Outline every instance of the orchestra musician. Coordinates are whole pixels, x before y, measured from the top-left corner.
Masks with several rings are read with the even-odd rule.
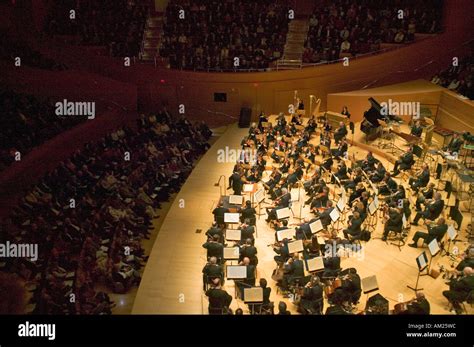
[[[240,251],[239,262],[243,261],[244,258],[248,258],[250,261],[250,265],[258,266],[257,249],[253,244],[253,242],[250,238],[245,241],[245,244],[240,247]]]
[[[218,261],[222,259],[223,257],[223,252],[224,246],[223,244],[219,242],[220,238],[219,235],[216,234],[201,246],[206,249],[207,249],[207,258],[213,257],[217,257]]]
[[[276,245],[273,249],[273,250],[277,255],[273,257],[276,263],[277,261],[277,264],[282,264],[286,262],[290,257],[290,256],[288,248],[288,244],[289,240],[285,237],[281,242],[277,242]]]
[[[294,284],[295,280],[304,278],[304,264],[300,257],[298,253],[294,253],[292,257],[290,257],[284,266],[284,274],[282,282],[282,286],[284,289],[288,289],[290,285]]]
[[[223,205],[223,201],[221,201],[218,205],[213,211],[214,219],[217,224],[223,224],[224,222],[224,214],[229,212],[229,209],[224,207]]]
[[[251,202],[252,201],[248,200],[245,203],[245,207],[240,209],[239,212],[241,215],[240,219],[242,223],[250,224],[253,221],[255,221],[256,215],[256,209],[251,206]]]
[[[211,288],[207,290],[205,294],[208,298],[209,304],[208,308],[209,314],[214,315],[220,315],[225,314],[229,307],[232,301],[232,296],[228,294],[225,290],[223,290],[221,286],[221,282],[220,278],[215,278],[212,282]]]
[[[343,106],[341,113],[341,114],[346,116],[349,120],[351,116],[351,115],[348,110],[348,107],[347,106]]]
[[[312,276],[310,281],[306,285],[303,290],[299,304],[299,308],[302,313],[307,314],[322,314],[324,306],[323,295],[323,288],[318,276]]]
[[[423,129],[421,125],[420,121],[416,121],[412,127],[411,126],[411,130],[410,134],[417,137],[421,137]]]
[[[402,155],[395,163],[392,175],[393,177],[397,176],[400,172],[400,170],[409,170],[413,165],[415,161],[414,162],[413,152],[413,148],[411,145],[407,150],[407,152]]]
[[[447,152],[452,155],[454,153],[459,153],[461,146],[463,142],[458,133],[454,133],[452,138],[449,143],[447,147],[446,147],[442,149]]]
[[[386,203],[391,206],[398,205],[400,201],[406,198],[406,194],[404,186],[400,184],[395,192],[388,197],[386,199]]]
[[[358,184],[362,182],[363,177],[362,170],[360,167],[356,167],[353,171],[352,169],[351,175],[349,180],[343,180],[342,182],[345,189],[350,189],[354,190]]]
[[[243,184],[244,183],[239,172],[234,170],[233,174],[229,177],[229,185],[228,189],[230,189],[232,188],[234,192],[234,195],[241,195]]]
[[[347,127],[346,126],[344,122],[340,122],[339,124],[339,128],[335,131],[334,136],[335,143],[338,144],[348,133]]]
[[[323,188],[321,193],[316,195],[313,199],[311,203],[310,208],[313,213],[317,212],[317,209],[327,207],[327,206],[329,199],[329,188],[326,186]]]
[[[281,191],[282,191],[282,195],[278,198],[277,198],[272,206],[266,208],[268,216],[266,220],[266,222],[270,222],[277,219],[277,217],[276,210],[288,207],[291,199],[291,195],[286,188],[282,188]]]
[[[351,237],[351,239],[356,239],[360,237],[361,231],[362,220],[360,216],[359,212],[355,211],[352,216],[349,217],[347,229],[343,229],[343,233],[346,239],[349,239],[349,234]]]
[[[347,173],[348,171],[347,167],[344,161],[338,166],[338,168],[335,174],[333,175],[336,177],[340,180],[344,180],[348,179]]]
[[[463,276],[457,279],[450,281],[449,286],[449,290],[443,292],[443,294],[448,300],[452,305],[456,313],[460,314],[462,311],[460,304],[468,299],[468,296],[471,295],[474,289],[474,272],[473,268],[469,267],[465,267],[463,270]]]
[[[415,207],[417,212],[421,211],[421,204],[426,203],[424,202],[433,198],[435,184],[433,183],[429,183],[427,187],[418,194]]]
[[[340,157],[344,157],[345,153],[347,153],[348,149],[348,145],[346,140],[344,139],[343,138],[339,144],[337,149],[331,149],[331,152],[334,158],[338,160],[340,160]]]
[[[433,194],[435,200],[425,200],[425,210],[421,212],[417,212],[413,221],[411,224],[414,225],[418,225],[418,221],[422,218],[431,220],[435,220],[441,213],[444,207],[444,199],[443,201],[439,192]]]
[[[440,217],[437,221],[435,226],[427,225],[428,233],[418,231],[415,233],[411,244],[407,245],[414,248],[417,248],[417,243],[420,238],[424,240],[424,243],[429,244],[433,239],[437,239],[438,242],[441,242],[443,238],[446,233],[448,228],[443,217]]]
[[[221,243],[224,243],[224,235],[225,225],[219,225],[215,222],[213,222],[212,226],[207,230],[206,235],[208,238],[212,238],[215,236],[213,235],[218,235],[220,244]]]
[[[430,172],[428,164],[424,164],[420,173],[418,171],[415,178],[411,177],[409,180],[409,185],[414,192],[418,193],[419,188],[424,188],[429,183],[430,177]]]
[[[366,188],[362,182],[359,182],[355,188],[355,190],[351,193],[349,197],[349,201],[348,201],[350,205],[357,199],[359,199],[362,195],[362,193],[366,191]]]
[[[332,220],[331,221],[330,213],[334,210],[333,203],[331,200],[328,200],[326,204],[327,207],[325,208],[323,212],[319,213],[316,209],[314,213],[320,219],[322,224],[325,229],[330,225]]]
[[[401,303],[395,305],[394,314],[423,315],[430,315],[430,305],[423,292],[417,292],[414,299],[407,302]]]
[[[385,241],[387,240],[387,237],[390,231],[393,231],[397,233],[401,233],[402,231],[403,226],[402,217],[402,210],[398,208],[392,208],[387,206],[385,216],[386,214],[384,230],[382,240]]]
[[[223,269],[221,265],[217,264],[217,258],[215,257],[210,257],[209,261],[207,262],[202,271],[203,275],[203,290],[206,290],[206,284],[212,284],[214,280],[214,279],[218,278],[223,279]]]
[[[247,288],[255,286],[256,278],[256,266],[251,264],[249,259],[248,257],[244,257],[239,263],[240,266],[245,266],[246,268],[246,276],[243,280],[237,281],[235,281],[235,284],[238,289],[238,291],[240,298],[243,298],[244,288],[248,287]]]
[[[385,168],[381,162],[378,162],[376,168],[370,175],[370,180],[374,183],[378,183],[383,180],[384,177],[386,173],[386,169]]]
[[[396,191],[398,187],[398,185],[393,178],[392,178],[390,173],[388,172],[387,171],[383,179],[378,188],[379,190],[379,194],[384,195],[389,195]]]
[[[358,166],[359,166],[367,173],[375,170],[375,165],[380,161],[374,157],[372,152],[370,151],[369,151],[365,159],[361,161],[357,161]]]
[[[261,113],[259,117],[258,129],[261,131],[263,131],[264,130],[262,122],[263,123],[268,123],[268,119],[265,114],[266,113],[262,112]]]

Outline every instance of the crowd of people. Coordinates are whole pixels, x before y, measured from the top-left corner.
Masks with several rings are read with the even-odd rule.
[[[474,56],[471,54],[457,61],[457,65],[452,64],[449,68],[442,71],[435,75],[431,80],[431,82],[449,89],[471,100],[474,100]]]
[[[11,37],[5,32],[0,33],[0,60],[5,60],[12,64],[21,64],[17,66],[25,66],[48,70],[65,70],[68,68],[63,64],[59,63],[52,59],[45,57],[44,55],[30,47],[27,43]],[[15,60],[20,57],[19,61]]]
[[[131,287],[140,284],[140,270],[148,260],[141,245],[142,240],[149,238],[153,220],[158,217],[157,212],[161,202],[169,199],[170,195],[178,191],[193,168],[195,162],[208,148],[207,141],[212,133],[204,123],[191,124],[184,116],[174,118],[164,108],[161,112],[147,116],[141,115],[137,122],[136,128],[122,127],[93,143],[89,143],[42,178],[39,183],[27,190],[9,217],[1,225],[0,241],[39,245],[38,258],[35,262],[25,258],[7,258],[1,270],[21,276],[33,293],[29,303],[35,305],[32,313],[45,314],[110,314],[114,304],[107,293],[96,289],[98,284],[106,285],[114,293],[126,293]]]
[[[303,55],[303,63],[314,63],[337,60],[342,56],[353,56],[379,50],[381,43],[406,43],[414,40],[415,33],[435,33],[441,30],[441,19],[442,1],[438,0],[427,1],[372,1],[368,0],[360,1],[337,0],[329,2],[325,1],[318,2],[309,20],[309,30]]]
[[[52,102],[46,99],[41,99],[31,95],[15,92],[10,90],[0,91],[0,111],[2,116],[0,120],[0,171],[4,169],[16,160],[19,160],[33,148],[43,143],[47,140],[72,127],[87,119],[86,117],[79,116],[62,118],[56,115]]]
[[[288,29],[288,8],[270,0],[251,2],[239,0],[229,2],[196,0],[182,2],[173,0],[167,6],[160,52],[161,56],[169,58],[170,68],[194,70],[235,70],[264,69],[268,67],[270,62],[279,59],[282,55]]]
[[[147,7],[134,0],[102,0],[98,1],[84,0],[68,0],[66,1],[54,2],[50,15],[47,21],[46,32],[51,35],[61,35],[78,36],[78,44],[100,46],[107,46],[110,56],[129,57],[138,56],[140,49],[147,16]],[[75,18],[71,18],[71,10],[75,10]]]

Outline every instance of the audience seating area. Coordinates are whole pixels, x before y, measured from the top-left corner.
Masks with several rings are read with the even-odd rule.
[[[288,8],[269,0],[263,0],[255,2],[240,0],[225,2],[217,0],[191,0],[184,2],[173,0],[167,6],[163,37],[160,50],[161,56],[169,58],[170,67],[176,69],[199,70],[235,70],[264,69],[268,67],[270,62],[281,57],[288,29]],[[234,57],[239,57],[238,67],[234,63]],[[184,10],[184,19],[180,18],[180,10]]]
[[[379,50],[382,43],[393,43],[400,44],[413,41],[415,33],[435,33],[441,31],[442,0],[431,0],[427,1],[417,0],[413,1],[403,0],[394,1],[386,0],[363,0],[359,1],[337,0],[335,1],[318,1],[310,18],[309,22],[310,26],[303,56],[303,63],[315,63],[336,60],[344,56],[353,56]],[[403,19],[399,19],[399,10],[403,10]]]
[[[22,157],[35,147],[54,137],[65,130],[74,126],[87,119],[86,116],[60,117],[55,114],[55,110],[53,104],[48,100],[38,98],[34,96],[6,90],[8,91],[0,91],[0,111],[1,115],[0,122],[0,171],[4,169],[12,163],[15,159],[15,154],[18,150]]]
[[[130,57],[138,56],[143,35],[147,14],[147,7],[143,6],[139,1],[125,0],[84,0],[80,1],[70,0],[63,0],[61,1],[55,1],[47,23],[46,32],[52,35],[62,35],[77,36],[78,44],[97,46],[107,46],[110,56]],[[70,10],[76,10],[76,19],[70,19]]]
[[[53,171],[45,175],[40,182],[28,190],[10,215],[1,226],[0,243],[9,242],[38,244],[39,253],[37,262],[31,262],[25,258],[5,258],[5,262],[0,263],[1,271],[19,274],[26,283],[26,288],[32,293],[27,311],[39,314],[110,314],[114,304],[103,287],[109,288],[108,292],[125,293],[132,287],[140,283],[140,268],[148,261],[140,242],[147,237],[158,207],[179,189],[193,168],[195,162],[209,147],[210,129],[203,123],[192,124],[183,117],[173,118],[166,110],[153,115],[147,116],[143,115],[138,119],[136,129],[121,128],[94,143],[87,144],[69,159],[63,162]]]
[[[0,33],[0,60],[8,61],[8,63],[14,64],[17,57],[21,59],[21,66],[25,66],[48,70],[65,70],[68,68],[63,64],[59,63],[51,59],[46,57],[39,52],[33,49],[26,43],[11,37],[5,32]]]
[[[431,82],[447,88],[454,91],[463,96],[471,100],[474,100],[474,56],[471,54],[461,59],[460,59],[457,66],[452,65],[446,69],[433,76]]]

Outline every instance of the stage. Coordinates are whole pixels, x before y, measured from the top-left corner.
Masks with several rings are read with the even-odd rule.
[[[148,261],[132,310],[132,314],[207,314],[207,299],[202,289],[202,269],[206,263],[206,250],[201,246],[206,240],[205,232],[213,222],[212,212],[220,197],[220,190],[215,185],[221,175],[225,175],[226,184],[235,162],[221,162],[217,159],[219,150],[232,149],[238,150],[242,139],[247,133],[248,129],[240,129],[233,123],[201,159],[196,166],[174,201],[160,229]],[[341,268],[355,267],[362,279],[376,274],[379,290],[366,295],[363,293],[357,306],[358,311],[364,310],[367,298],[379,293],[389,301],[391,310],[396,303],[412,299],[415,293],[406,286],[415,286],[418,272],[416,259],[426,248],[412,248],[405,245],[400,249],[381,240],[383,226],[380,220],[370,242],[362,242],[362,249],[355,256],[341,259]],[[274,231],[265,223],[266,213],[257,220],[257,229],[256,246],[258,251],[257,282],[259,278],[265,278],[272,289],[270,300],[277,306],[279,301],[285,301],[290,311],[296,314],[296,307],[290,300],[277,293],[275,283],[271,277],[276,265],[273,258],[275,254],[271,246],[274,242]],[[449,314],[447,301],[441,293],[448,288],[441,274],[436,280],[428,275],[420,278],[418,287],[422,289],[431,304],[431,314]],[[392,170],[393,166],[386,158],[378,155],[376,144],[366,144],[357,124],[354,136],[354,145],[349,148],[349,155],[361,160],[365,157],[368,149],[374,149],[375,156],[382,161],[388,170]],[[234,298],[230,307],[234,310],[239,307],[248,313],[248,306],[234,297],[234,281],[226,280],[224,288]],[[438,255],[433,259],[432,268],[437,268],[441,265],[451,270],[449,257]],[[412,226],[407,239],[408,243],[416,231],[427,231],[425,226]],[[465,232],[460,232],[459,238],[464,241],[456,243],[459,249],[465,249]],[[293,209],[295,216],[299,217],[300,206],[298,202],[294,202]],[[303,217],[310,217],[309,205],[301,209]],[[296,218],[290,217],[289,225],[299,222]],[[319,137],[315,135],[310,142],[319,143]],[[465,217],[462,231],[471,219]],[[396,145],[405,149],[404,144],[400,142]],[[329,305],[325,299],[324,312]],[[233,190],[226,190],[224,194],[229,195]],[[352,134],[348,134],[348,139],[352,141]],[[266,201],[272,202],[267,194]],[[304,195],[300,201],[306,201]],[[467,309],[472,313],[472,307]]]

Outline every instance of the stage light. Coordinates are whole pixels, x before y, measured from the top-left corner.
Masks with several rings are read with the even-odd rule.
[[[163,78],[162,80],[161,78],[160,83],[164,84],[166,82]]]

